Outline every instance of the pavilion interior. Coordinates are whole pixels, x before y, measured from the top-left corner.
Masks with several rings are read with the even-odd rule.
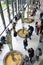
[[[40,32],[39,35],[36,35],[36,33],[35,33],[35,23],[38,22],[40,26],[41,20],[40,20],[40,13],[43,12],[43,0],[2,0],[0,1],[0,41],[2,36],[5,36],[6,37],[7,34],[6,31],[9,28],[9,29],[12,29],[12,23],[10,23],[11,19],[13,22],[16,22],[16,27],[15,28],[17,32],[19,33],[18,31],[23,30],[23,26],[25,30],[28,30],[28,25],[30,25],[34,27],[34,30],[32,36],[31,36],[31,40],[29,38],[26,39],[28,40],[28,46],[26,47],[27,48],[27,50],[24,49],[23,40],[25,39],[25,37],[22,37],[22,35],[21,34],[19,35],[19,34],[17,34],[17,37],[14,37],[13,33],[14,34],[14,31],[13,30],[11,30],[12,44],[11,44],[13,49],[13,51],[17,51],[17,52],[20,52],[23,55],[23,58],[25,55],[29,56],[28,51],[27,51],[29,48],[33,48],[34,49],[34,53],[36,53],[36,51],[38,47],[42,49],[42,56],[40,56],[39,61],[34,60],[32,63],[30,62],[28,64],[24,64],[24,65],[43,65],[43,39],[42,42],[39,42],[39,39],[40,39]],[[10,50],[9,44],[6,43],[6,44],[3,44],[3,48],[1,49],[2,51],[0,51],[0,65],[7,65],[7,64],[5,64],[5,61],[4,61],[6,56],[6,57],[9,52],[12,52]],[[35,4],[37,1],[40,1],[41,6],[39,7],[39,4],[37,5],[38,8],[36,9],[37,11],[36,12],[35,15],[32,17],[32,16],[30,16],[30,14],[28,14],[31,11],[32,12],[34,8],[37,6]],[[33,19],[33,21],[32,22],[28,22],[28,19],[27,22],[24,19],[25,19],[30,16],[31,21]],[[20,12],[22,17],[23,17],[21,18],[18,16],[18,13]],[[18,16],[18,20],[15,20],[15,16]],[[14,64],[10,64],[10,65],[14,65]],[[30,6],[28,7],[28,6]],[[18,64],[18,65],[20,65]],[[15,64],[16,65],[16,64]],[[21,65],[22,65],[22,64]]]

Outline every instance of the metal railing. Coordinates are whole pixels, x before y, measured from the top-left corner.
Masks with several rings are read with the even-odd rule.
[[[1,36],[8,27],[9,26],[11,22],[10,22],[5,29],[4,29],[0,35]]]

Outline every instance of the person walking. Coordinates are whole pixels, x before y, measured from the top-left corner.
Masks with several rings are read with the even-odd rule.
[[[24,49],[26,50],[27,45],[28,47],[27,35],[26,35],[25,39],[23,41]]]
[[[34,56],[34,50],[35,49],[32,48],[28,49],[28,50],[30,61],[32,64],[32,59]]]
[[[35,31],[37,36],[39,34],[39,30],[40,28],[38,24],[38,22],[36,22],[35,25]]]
[[[39,57],[42,56],[42,49],[41,48],[37,48],[36,53],[36,60],[39,61]]]
[[[43,20],[41,21],[40,32],[40,37],[39,42],[42,42],[43,38]]]
[[[31,38],[34,28],[33,26],[27,25],[29,26],[28,31],[28,37],[31,41]]]

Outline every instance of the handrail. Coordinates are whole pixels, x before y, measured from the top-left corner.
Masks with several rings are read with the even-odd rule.
[[[4,29],[0,35],[1,36],[10,24],[12,22],[10,22],[5,29]]]

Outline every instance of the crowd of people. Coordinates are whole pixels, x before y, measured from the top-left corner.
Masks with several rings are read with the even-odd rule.
[[[28,33],[25,37],[23,41],[23,45],[25,50],[28,52],[29,57],[28,61],[29,59],[32,64],[32,58],[34,57],[35,53],[33,52],[35,52],[33,48],[29,48],[28,51],[26,47],[28,46],[28,42],[27,38],[29,38],[31,41],[32,38],[31,37],[33,33],[34,30],[37,36],[38,35],[40,34],[40,37],[39,42],[43,42],[43,19],[41,19],[43,15],[41,13],[40,16],[41,22],[40,26],[36,20],[35,26],[35,30],[33,26],[29,25],[28,26],[28,31],[27,29]],[[6,34],[7,32],[7,35],[5,35],[9,38],[4,37],[3,35],[0,40],[1,40],[0,45],[0,51],[2,51],[3,45],[7,43],[11,43],[11,31],[12,29],[14,33],[13,35],[14,37],[18,37],[16,36],[18,35],[15,27],[16,27],[16,23],[14,21],[12,25],[13,25],[13,26],[11,30],[9,30],[9,29],[8,27]],[[42,54],[42,49],[40,48],[38,48],[36,53],[36,57],[35,55],[37,62],[39,59],[39,58]],[[33,14],[34,14],[36,10],[34,8]],[[15,15],[15,20],[17,20],[17,17]],[[18,17],[21,17],[21,14],[19,12],[20,16]],[[7,42],[7,38],[9,40],[9,42]],[[9,39],[10,37],[10,41]],[[41,15],[42,15],[42,16],[41,17]],[[8,33],[9,33],[10,34],[8,34]],[[27,57],[27,56],[26,55],[26,57]],[[27,62],[27,61],[26,60],[26,62]]]

